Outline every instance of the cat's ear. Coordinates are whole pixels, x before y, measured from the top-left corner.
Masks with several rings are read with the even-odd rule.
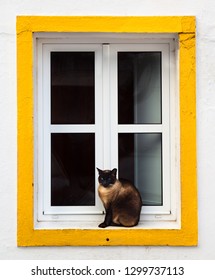
[[[117,169],[115,167],[111,172],[116,178],[117,170]]]
[[[103,171],[98,168],[96,168],[99,174],[99,176],[102,172]]]

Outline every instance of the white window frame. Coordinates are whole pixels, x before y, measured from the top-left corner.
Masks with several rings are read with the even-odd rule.
[[[97,193],[97,174],[95,170],[95,182],[96,206],[86,206],[74,207],[70,206],[50,207],[50,189],[42,187],[50,184],[50,170],[50,156],[51,152],[50,141],[51,133],[81,133],[90,132],[95,133],[95,163],[100,168],[118,168],[118,133],[146,133],[155,132],[162,133],[162,153],[164,157],[162,161],[163,179],[163,198],[164,206],[143,206],[139,227],[154,228],[180,228],[180,193],[179,170],[179,118],[177,81],[176,77],[178,56],[177,51],[177,38],[173,35],[168,34],[164,36],[140,36],[132,34],[123,35],[109,34],[72,34],[45,34],[37,33],[34,38],[35,48],[35,74],[36,78],[35,89],[35,180],[35,216],[35,228],[72,228],[89,227],[95,228],[103,218],[104,210]],[[95,51],[95,125],[50,125],[50,71],[50,51]],[[144,125],[137,124],[131,125],[118,125],[117,120],[118,116],[117,93],[117,51],[162,51],[162,124]],[[115,58],[110,60],[110,56]],[[44,95],[44,91],[49,93]]]

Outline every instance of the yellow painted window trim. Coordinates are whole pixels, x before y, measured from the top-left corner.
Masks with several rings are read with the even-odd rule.
[[[198,242],[197,195],[196,156],[196,93],[195,40],[195,17],[190,16],[172,17],[78,17],[32,16],[19,16],[17,20],[17,45],[18,107],[18,215],[17,242],[18,246],[62,246],[66,245],[77,246],[122,245],[161,245],[184,246],[196,246]],[[179,77],[180,113],[180,171],[181,193],[181,229],[116,229],[112,230],[108,229],[57,229],[38,230],[34,229],[34,194],[33,187],[34,149],[34,126],[33,118],[34,114],[33,79],[33,32],[103,32],[138,33],[177,33],[179,37]]]

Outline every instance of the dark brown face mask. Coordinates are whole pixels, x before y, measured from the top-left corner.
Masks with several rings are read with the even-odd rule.
[[[117,169],[109,170],[101,170],[97,168],[97,169],[99,173],[98,181],[99,183],[100,184],[105,187],[109,187],[107,186],[112,185],[116,182],[116,175]]]

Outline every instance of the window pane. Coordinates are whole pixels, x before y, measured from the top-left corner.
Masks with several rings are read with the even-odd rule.
[[[118,118],[119,124],[147,124],[160,123],[162,122],[161,115],[161,52],[119,52],[118,56]]]
[[[51,138],[51,206],[89,206],[95,205],[95,139],[94,134],[90,133],[52,133]]]
[[[94,80],[94,52],[52,52],[51,55],[51,124],[92,124],[95,122],[94,117],[94,93],[95,89]]]
[[[143,201],[143,205],[151,205],[155,206],[162,205],[162,139],[162,135],[158,133],[140,134],[124,133],[120,133],[118,137],[119,145],[119,176],[122,178],[128,179],[132,181],[140,191],[142,196]]]

